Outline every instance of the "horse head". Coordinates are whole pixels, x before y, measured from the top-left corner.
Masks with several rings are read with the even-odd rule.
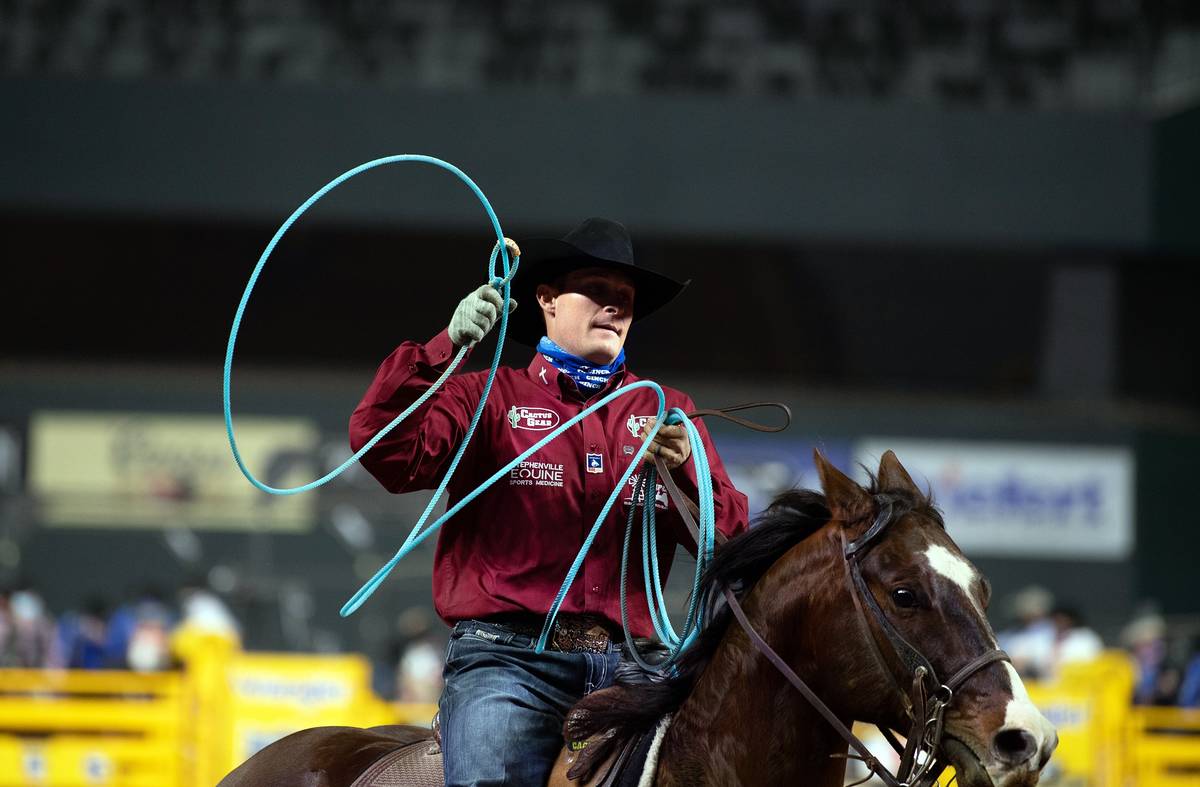
[[[626,681],[586,697],[569,713],[564,731],[569,741],[593,738],[572,772],[588,775],[631,737],[655,729],[663,715],[672,714],[658,750],[656,784],[666,787],[703,784],[808,784],[832,787],[843,783],[847,742],[835,727],[859,720],[897,731],[922,744],[907,754],[903,778],[926,785],[938,774],[924,762],[954,764],[960,787],[1033,787],[1058,740],[1053,728],[1029,700],[1021,680],[998,649],[986,615],[990,586],[947,535],[939,512],[889,451],[865,488],[836,469],[818,453],[815,458],[825,494],[800,489],[781,494],[748,531],[718,548],[701,583],[702,599],[711,616],[704,631],[670,675],[646,685]],[[816,702],[806,699],[796,681],[808,687]],[[739,610],[745,623],[730,625]]]
[[[826,693],[825,702],[852,718],[900,731],[910,730],[914,692],[921,691],[913,673],[914,660],[932,670],[938,681],[929,691],[935,694],[965,667],[961,682],[945,695],[944,732],[935,743],[937,757],[954,765],[961,787],[1019,787],[1034,785],[1058,741],[1053,727],[1031,702],[1020,677],[1000,652],[986,613],[990,597],[989,583],[952,541],[928,495],[917,487],[893,452],[885,452],[871,487],[862,487],[816,453],[815,458],[831,520],[821,533],[825,552],[848,554],[864,537],[876,540],[856,556],[860,579],[852,579],[853,558],[823,560],[829,591],[804,601],[806,617],[821,621],[829,640],[858,643],[857,647],[819,650],[814,653]]]

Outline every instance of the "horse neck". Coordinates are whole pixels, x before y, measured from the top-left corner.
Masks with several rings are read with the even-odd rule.
[[[845,755],[848,745],[752,643],[736,621],[731,621],[724,637],[686,701],[675,714],[660,752],[657,784],[664,787],[687,784],[803,784],[819,786],[843,785],[846,760],[831,755]],[[781,625],[782,620],[805,620],[805,607],[816,589],[841,579],[828,568],[829,563],[803,553],[814,551],[808,542],[797,545],[759,580],[742,603],[750,623],[820,697],[823,685],[814,659],[798,657],[815,652],[819,627]]]

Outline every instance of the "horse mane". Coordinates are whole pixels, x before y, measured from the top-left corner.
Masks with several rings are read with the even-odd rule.
[[[714,551],[713,557],[701,579],[699,592],[708,616],[695,642],[682,654],[671,676],[648,683],[618,678],[614,685],[586,696],[570,710],[563,729],[567,741],[581,741],[597,736],[582,752],[570,775],[588,777],[612,754],[631,739],[652,729],[662,717],[680,708],[723,639],[733,615],[726,605],[718,602],[727,586],[741,599],[773,564],[794,546],[817,532],[833,518],[824,495],[812,490],[794,489],[779,494],[766,510],[753,521],[752,526]],[[890,504],[893,520],[914,509],[931,515],[940,525],[942,521],[929,494],[881,491],[875,476],[871,475],[867,491],[875,505]],[[854,521],[871,516],[872,511],[863,511]]]

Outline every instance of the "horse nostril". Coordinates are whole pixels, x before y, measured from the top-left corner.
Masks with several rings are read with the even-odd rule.
[[[1026,730],[1020,729],[1007,729],[996,734],[993,742],[994,748],[999,758],[1007,763],[1015,765],[1023,763],[1032,758],[1038,752],[1038,744],[1034,736]]]
[[[1054,732],[1049,745],[1044,747],[1040,757],[1039,757],[1038,768],[1040,770],[1045,767],[1055,749],[1056,749],[1059,741],[1057,732]]]

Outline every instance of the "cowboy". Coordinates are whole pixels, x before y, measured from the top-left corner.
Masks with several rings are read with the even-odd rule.
[[[436,611],[453,629],[446,654],[439,713],[447,785],[543,785],[561,749],[564,714],[585,694],[610,684],[621,652],[620,568],[626,516],[635,496],[632,476],[617,498],[565,598],[545,652],[533,651],[547,612],[585,538],[653,421],[659,403],[653,390],[640,389],[616,399],[524,461],[459,512],[439,533],[433,569],[433,593]],[[451,505],[554,429],[605,395],[638,379],[628,368],[624,348],[632,323],[664,307],[687,285],[636,264],[629,234],[620,223],[593,217],[560,239],[527,241],[510,293],[525,307],[511,313],[508,334],[537,350],[527,369],[500,367],[477,431],[448,490]],[[351,420],[351,445],[356,451],[435,382],[459,347],[475,345],[495,326],[504,301],[494,287],[485,284],[460,301],[448,327],[425,344],[405,342],[385,360]],[[486,372],[453,374],[432,398],[363,457],[362,464],[392,493],[432,488],[441,480],[468,428],[486,382]],[[717,528],[730,537],[747,527],[747,498],[733,487],[702,423],[696,423],[710,460]],[[676,483],[694,499],[698,489],[685,427],[663,425],[641,461],[661,457]],[[677,543],[695,545],[661,483],[644,504],[654,504],[660,526],[658,564],[669,568]],[[643,581],[627,583],[630,632],[636,637],[653,636]],[[667,408],[695,409],[687,395],[663,385]],[[508,238],[510,254],[522,254]]]

